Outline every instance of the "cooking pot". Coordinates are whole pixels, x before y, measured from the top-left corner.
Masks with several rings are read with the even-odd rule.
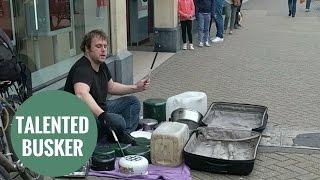
[[[128,155],[119,159],[119,169],[121,173],[129,175],[146,175],[147,173],[148,165],[148,161],[145,157],[137,155]]]
[[[153,131],[156,127],[158,125],[158,121],[155,119],[142,119],[139,121],[139,125],[140,123],[143,129],[143,131]]]
[[[203,125],[202,121],[203,115],[197,111],[185,108],[181,108],[174,110],[171,114],[171,116],[170,121],[183,123],[188,125],[189,129],[190,130],[194,130],[198,128],[198,127]]]

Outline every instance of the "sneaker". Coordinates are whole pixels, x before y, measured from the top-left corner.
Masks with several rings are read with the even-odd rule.
[[[224,39],[219,37],[214,38],[216,39],[210,40],[214,43],[218,43],[223,42]]]
[[[200,42],[199,45],[199,47],[203,47],[203,42]]]
[[[205,46],[210,47],[211,47],[210,43],[207,41],[206,43],[205,41]]]
[[[182,48],[183,50],[187,50],[187,43],[184,43]]]
[[[305,12],[310,12],[310,9],[305,9]]]
[[[233,31],[231,29],[229,32],[229,35],[232,35],[233,33]]]
[[[189,44],[189,48],[190,50],[194,50],[193,44]]]

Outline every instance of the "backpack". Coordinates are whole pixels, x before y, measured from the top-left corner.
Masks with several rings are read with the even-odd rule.
[[[2,29],[0,27],[0,81],[10,81],[12,84],[16,82],[18,85],[18,87],[17,91],[22,98],[21,97],[22,102],[32,95],[32,89],[31,72],[24,63],[20,62],[18,57],[17,57],[10,39]],[[0,90],[4,90],[5,92],[5,89]]]
[[[8,43],[8,39],[4,36],[6,36],[3,31],[0,30],[0,81],[4,81],[8,80],[13,82],[17,80],[20,77],[21,69],[18,63],[18,61],[11,46],[10,38]]]

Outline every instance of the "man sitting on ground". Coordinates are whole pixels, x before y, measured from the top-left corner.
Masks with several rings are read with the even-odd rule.
[[[64,90],[76,95],[86,103],[97,118],[98,134],[98,143],[103,144],[107,142],[112,137],[111,135],[110,128],[116,132],[120,142],[130,144],[134,139],[128,134],[137,129],[139,118],[140,104],[138,99],[134,96],[124,96],[114,100],[106,100],[108,92],[113,95],[122,95],[129,94],[146,90],[149,85],[149,79],[143,79],[133,85],[126,85],[113,81],[109,69],[105,63],[107,50],[107,36],[102,30],[93,30],[85,35],[81,44],[81,49],[84,53],[84,56],[82,57],[74,64],[69,72],[66,82]]]

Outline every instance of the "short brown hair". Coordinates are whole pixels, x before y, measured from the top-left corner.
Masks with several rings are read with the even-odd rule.
[[[107,36],[105,32],[99,29],[95,29],[97,30],[93,30],[86,34],[85,35],[82,40],[81,45],[80,47],[83,52],[85,53],[86,47],[90,49],[91,47],[91,42],[93,38],[97,37],[102,39],[103,40],[107,41]]]

